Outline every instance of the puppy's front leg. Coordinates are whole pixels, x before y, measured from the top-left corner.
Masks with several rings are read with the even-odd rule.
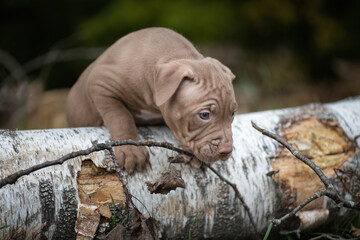
[[[139,138],[136,127],[134,119],[132,115],[123,103],[118,99],[110,95],[105,94],[101,91],[95,91],[92,98],[96,107],[104,122],[104,125],[109,129],[111,136],[113,140],[125,140],[130,139],[135,140],[139,140]],[[149,153],[145,147],[129,146],[120,146],[115,148],[115,154],[121,168],[123,169],[125,168],[128,173],[132,173],[135,169],[139,171],[144,170],[149,159]]]

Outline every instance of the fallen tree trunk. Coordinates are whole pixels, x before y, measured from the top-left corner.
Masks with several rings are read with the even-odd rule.
[[[321,168],[327,176],[332,177],[339,192],[345,199],[359,193],[359,182],[354,180],[360,175],[360,155],[355,138],[360,132],[360,97],[351,99],[324,105],[313,104],[294,108],[246,114],[236,116],[233,125],[234,149],[232,157],[226,162],[218,162],[213,165],[221,175],[235,183],[248,206],[255,222],[257,230],[263,233],[270,220],[289,211],[322,187],[321,183],[310,169],[290,155],[285,149],[272,139],[265,137],[251,127],[251,120],[269,131],[278,133]],[[44,236],[50,239],[90,239],[100,232],[104,222],[112,217],[108,206],[112,203],[110,193],[116,203],[125,204],[124,191],[116,173],[109,173],[104,169],[109,168],[109,157],[106,151],[99,151],[67,161],[63,164],[42,169],[20,178],[13,184],[0,188],[0,226],[10,225],[10,227],[0,230],[0,239],[39,239]],[[247,238],[256,234],[242,205],[230,187],[208,170],[194,169],[184,164],[170,164],[181,170],[186,187],[172,191],[166,195],[150,194],[145,183],[158,178],[163,171],[169,167],[168,157],[177,155],[169,150],[158,148],[149,148],[151,165],[144,172],[125,177],[125,182],[130,193],[143,203],[133,201],[145,216],[151,215],[162,223],[162,236],[166,238],[176,238],[183,239],[189,235],[190,228],[192,238]],[[94,142],[107,142],[110,138],[107,128],[96,128],[58,129],[26,131],[2,131],[0,135],[0,178],[41,163],[59,158],[68,153],[91,147]],[[286,230],[307,229],[329,222],[336,218],[344,217],[350,210],[337,208],[331,200],[323,197],[313,202],[297,214],[297,221],[291,220],[292,224],[284,226]],[[174,142],[171,132],[165,127],[140,127],[139,131],[142,138],[159,142]],[[336,175],[333,169],[338,169]]]

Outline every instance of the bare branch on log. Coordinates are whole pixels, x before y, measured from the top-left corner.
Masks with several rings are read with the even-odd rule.
[[[240,193],[236,185],[225,178],[214,168],[208,163],[200,160],[201,163],[205,165],[214,173],[223,181],[229,185],[234,190],[235,194],[240,201],[242,203],[245,210],[256,233],[258,238],[260,239],[260,235],[258,231],[257,230],[256,225],[252,216],[250,210],[243,197]]]
[[[70,159],[81,156],[87,155],[94,152],[113,149],[111,148],[113,147],[127,145],[141,146],[154,147],[160,147],[175,151],[181,154],[185,154],[185,155],[193,157],[193,154],[190,153],[179,148],[175,147],[171,144],[166,142],[161,143],[149,141],[144,141],[122,140],[117,141],[110,141],[106,143],[101,143],[93,144],[93,146],[87,149],[74,152],[67,154],[60,158],[52,161],[45,162],[41,164],[36,165],[24,170],[21,170],[4,178],[0,180],[0,188],[6,185],[15,183],[20,177],[27,175],[33,172],[50,166],[59,165]]]
[[[0,180],[0,189],[4,186],[9,184],[13,184],[21,177],[29,174],[40,169],[55,165],[59,165],[64,163],[66,161],[76,157],[87,155],[93,152],[108,150],[110,154],[115,165],[116,172],[118,173],[124,189],[124,193],[126,197],[126,202],[131,204],[135,208],[136,208],[132,201],[132,196],[136,199],[146,208],[144,204],[139,200],[135,197],[130,194],[123,180],[122,174],[119,166],[114,154],[113,147],[127,145],[141,146],[154,147],[159,147],[168,149],[188,156],[194,158],[199,161],[206,166],[213,172],[223,181],[231,187],[234,191],[237,198],[241,201],[253,227],[259,239],[260,239],[260,234],[257,230],[255,222],[252,216],[249,208],[245,202],[244,198],[240,193],[236,185],[224,177],[214,168],[208,163],[201,160],[197,158],[191,153],[182,149],[175,147],[173,144],[165,142],[142,141],[124,140],[120,140],[118,141],[110,141],[106,143],[98,143],[87,149],[74,152],[68,154],[58,159],[33,166],[27,169],[19,171],[4,178]],[[149,212],[148,210],[149,215],[151,216]]]
[[[314,200],[322,196],[326,196],[332,199],[337,205],[349,208],[360,210],[360,202],[356,202],[344,199],[339,196],[330,180],[322,171],[318,166],[309,159],[303,155],[299,152],[292,146],[286,141],[278,135],[270,132],[262,128],[257,125],[252,121],[251,122],[253,127],[264,135],[265,135],[275,140],[281,144],[285,147],[298,159],[310,167],[317,175],[324,184],[325,190],[320,190],[305,200],[290,212],[279,219],[274,219],[272,220],[275,225],[279,225],[287,219],[293,216],[300,210],[308,204]]]
[[[289,150],[294,156],[307,165],[316,173],[325,186],[325,187],[329,187],[331,184],[329,180],[321,170],[319,167],[306,157],[301,154],[292,146],[288,143],[282,138],[276,134],[270,132],[257,126],[254,122],[252,122],[252,126],[257,130],[261,132],[262,134],[267,136],[275,140],[281,144]]]
[[[287,219],[291,217],[297,213],[297,212],[303,208],[308,204],[316,199],[317,199],[325,195],[325,191],[324,190],[320,190],[308,198],[300,204],[290,212],[285,215],[279,219],[273,219],[272,221],[275,225],[276,226],[280,225],[283,222]]]

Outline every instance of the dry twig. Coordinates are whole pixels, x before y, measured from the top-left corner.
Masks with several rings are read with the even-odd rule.
[[[305,200],[290,212],[279,219],[274,219],[272,220],[275,225],[279,225],[287,219],[291,217],[304,207],[309,203],[318,198],[324,196],[326,196],[332,199],[339,206],[360,210],[360,202],[356,202],[344,199],[340,197],[340,196],[331,182],[329,178],[325,176],[321,169],[309,159],[296,150],[296,149],[278,135],[270,132],[262,128],[261,128],[252,121],[251,122],[253,127],[264,135],[265,135],[275,140],[281,144],[285,147],[298,159],[310,167],[317,175],[323,183],[325,188],[324,190],[320,190]]]
[[[136,198],[130,194],[126,186],[123,181],[123,179],[119,165],[115,158],[114,152],[112,148],[117,146],[130,145],[138,146],[157,147],[165,148],[188,156],[196,159],[209,168],[213,172],[223,181],[231,187],[234,191],[237,198],[241,201],[253,227],[258,237],[260,236],[259,232],[258,232],[254,221],[249,208],[245,202],[236,185],[224,177],[214,168],[208,163],[201,160],[197,158],[191,153],[182,149],[175,147],[173,144],[165,142],[142,141],[124,140],[117,141],[110,141],[106,143],[98,143],[87,149],[74,152],[68,154],[60,158],[55,160],[42,163],[24,170],[21,170],[2,179],[0,179],[0,189],[4,186],[9,184],[13,184],[21,177],[29,174],[33,172],[50,166],[59,165],[70,159],[81,156],[87,155],[91,153],[106,150],[108,150],[114,162],[116,170],[119,175],[120,180],[124,188],[124,192],[126,197],[126,201],[133,205],[132,201],[132,197]]]
[[[40,164],[36,165],[24,170],[21,170],[4,178],[0,180],[0,188],[6,185],[15,183],[20,177],[27,175],[35,171],[51,166],[63,164],[66,161],[73,158],[87,155],[91,153],[105,150],[109,150],[113,147],[127,145],[141,146],[154,147],[160,147],[169,149],[177,152],[183,154],[190,156],[194,156],[192,154],[181,149],[173,146],[172,144],[165,142],[162,143],[147,141],[119,140],[120,141],[110,141],[106,143],[101,143],[93,144],[93,146],[87,149],[74,152],[67,154],[60,158],[52,161],[44,162]]]

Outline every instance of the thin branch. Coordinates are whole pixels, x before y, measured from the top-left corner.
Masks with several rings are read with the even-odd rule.
[[[125,145],[143,146],[152,147],[160,147],[175,151],[182,154],[194,157],[191,153],[176,147],[169,143],[165,142],[161,143],[149,141],[143,141],[123,140],[118,141],[112,141],[105,143],[101,143],[95,144],[91,147],[87,149],[74,152],[65,155],[58,159],[51,161],[41,163],[24,170],[21,170],[4,178],[0,180],[0,189],[4,186],[9,184],[13,184],[21,177],[29,174],[33,172],[50,166],[59,165],[63,164],[66,161],[73,158],[87,155],[91,153],[110,149],[113,147]]]
[[[2,179],[0,179],[0,189],[4,186],[9,184],[13,184],[21,177],[29,174],[35,171],[51,166],[63,164],[66,161],[76,157],[83,156],[87,155],[91,153],[105,150],[109,151],[115,165],[115,169],[118,174],[123,186],[125,197],[126,195],[126,200],[130,202],[134,206],[131,197],[137,198],[131,195],[128,190],[123,180],[123,177],[119,166],[116,160],[114,152],[112,148],[117,146],[128,145],[140,146],[155,147],[159,147],[171,150],[191,157],[196,159],[209,168],[213,172],[223,181],[227,184],[231,186],[234,191],[237,198],[241,201],[253,227],[259,238],[260,234],[257,230],[256,225],[254,221],[249,208],[245,202],[236,185],[225,178],[214,168],[208,163],[196,158],[193,154],[189,152],[174,146],[173,144],[166,142],[141,141],[125,140],[120,140],[118,141],[110,141],[106,143],[101,143],[95,144],[91,147],[87,149],[74,152],[68,154],[60,158],[55,160],[42,163],[24,170],[21,170]],[[150,215],[149,211],[146,209]]]
[[[40,68],[49,64],[60,62],[65,62],[77,60],[93,60],[101,54],[105,49],[100,47],[96,48],[93,48],[76,48],[64,50],[52,50],[29,61],[15,69],[6,77],[5,76],[4,82],[9,81],[14,75],[16,76],[23,72],[29,73]]]
[[[309,203],[314,200],[322,196],[326,196],[332,199],[339,206],[360,210],[360,201],[359,203],[341,198],[331,183],[329,178],[325,176],[325,175],[319,167],[306,157],[299,152],[292,146],[282,138],[278,135],[270,132],[262,128],[261,128],[252,121],[251,122],[253,127],[264,135],[265,135],[275,140],[281,144],[285,147],[298,159],[310,167],[317,175],[323,183],[325,187],[325,190],[320,190],[308,198],[300,204],[290,212],[281,218],[279,219],[273,219],[274,224],[277,225],[281,224],[282,222],[295,214]]]
[[[240,193],[235,183],[230,182],[229,180],[224,177],[214,168],[208,163],[198,159],[200,162],[206,166],[214,173],[223,181],[227,184],[234,190],[235,194],[242,204],[245,210],[245,211],[249,217],[251,223],[259,239],[260,234],[257,230],[256,225],[252,216],[250,210],[243,197]]]
[[[356,198],[356,193],[353,193],[350,188],[350,186],[347,186],[346,182],[344,178],[344,175],[350,178],[350,180],[352,176],[356,176],[360,181],[360,179],[358,175],[354,173],[350,173],[345,171],[338,168],[335,168],[333,169],[335,174],[342,184],[344,190],[348,192],[353,198]],[[351,177],[347,176],[351,174],[352,175]],[[339,173],[339,171],[342,174],[341,176]]]
[[[326,196],[330,198],[340,207],[345,207],[354,209],[359,210],[360,210],[360,202],[356,202],[342,198],[339,195],[335,190],[331,189],[326,189],[325,193],[325,197]]]
[[[125,196],[125,204],[127,207],[129,203],[133,204],[131,198],[132,197],[128,190],[126,185],[123,179],[123,176],[119,165],[117,160],[116,159],[115,154],[113,148],[109,148],[106,150],[108,150],[115,166],[115,171],[118,173],[120,181],[122,184],[123,189]]]
[[[8,75],[10,76],[15,80],[16,80],[19,82],[24,81],[22,80],[28,81],[29,79],[26,73],[24,70],[15,58],[7,52],[1,49],[0,50],[0,64],[1,64],[8,70],[10,74]]]
[[[279,219],[273,219],[272,221],[276,227],[277,226],[279,225],[283,222],[294,215],[300,210],[308,204],[313,201],[325,195],[325,191],[324,190],[320,190],[305,200],[301,203],[295,208],[290,212],[285,215]]]
[[[133,208],[137,209],[135,205],[132,200],[132,198],[134,198],[141,203],[147,212],[150,217],[152,217],[152,216],[149,211],[143,203],[136,197],[130,193],[123,179],[123,176],[119,165],[117,160],[116,159],[115,154],[113,148],[110,148],[106,150],[108,150],[110,154],[112,159],[115,166],[115,170],[118,174],[123,187],[123,189],[125,196],[125,205],[128,206],[130,202],[130,204],[134,207]]]
[[[320,167],[319,167],[306,157],[299,152],[291,145],[278,135],[270,132],[262,128],[261,128],[252,121],[251,122],[253,127],[264,135],[265,135],[275,140],[281,144],[289,150],[294,156],[307,165],[316,173],[325,186],[325,187],[329,187],[331,185],[330,181],[321,170]]]

